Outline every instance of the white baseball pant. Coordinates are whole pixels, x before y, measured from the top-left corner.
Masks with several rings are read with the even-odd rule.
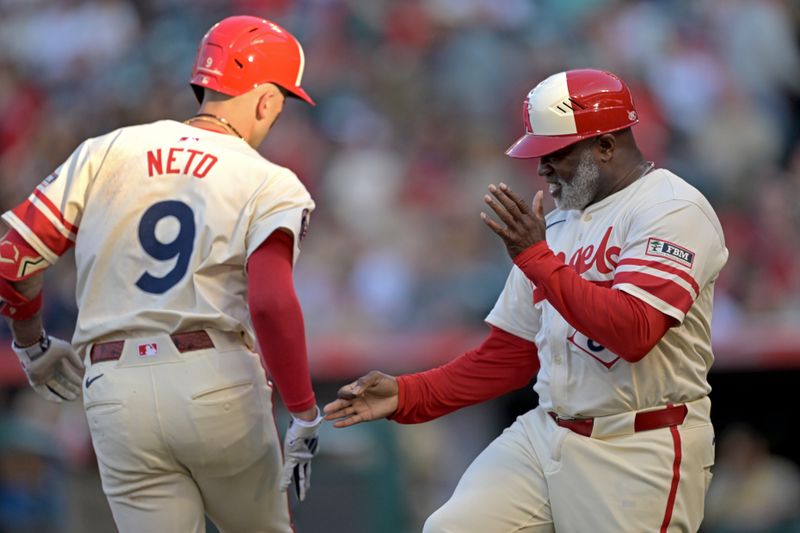
[[[679,426],[634,432],[634,412],[596,418],[591,438],[560,426],[540,407],[521,416],[482,452],[467,469],[450,499],[427,520],[423,533],[498,533],[511,532],[542,533],[546,532],[571,533],[599,532],[604,533],[697,532],[702,520],[705,494],[709,486],[714,458],[714,434],[710,419],[710,400],[703,399],[688,403],[687,417]]]
[[[279,438],[272,414],[271,390],[257,354],[247,349],[239,336],[208,330],[215,347],[179,353],[168,334],[126,340],[119,360],[92,363],[87,355],[84,389],[84,402],[105,493],[119,532],[205,532],[205,513],[223,533],[291,532],[287,495],[278,489],[282,462]]]

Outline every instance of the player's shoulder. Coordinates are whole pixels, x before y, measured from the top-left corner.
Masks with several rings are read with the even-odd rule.
[[[704,212],[713,213],[713,209],[705,196],[699,190],[684,179],[667,169],[659,168],[654,170],[642,179],[636,197],[636,203],[642,208],[652,208],[659,205],[679,204],[686,203],[695,205]]]
[[[721,225],[715,211],[706,197],[698,189],[682,178],[667,169],[659,168],[650,173],[643,179],[635,198],[637,207],[635,212],[646,218],[659,218],[675,212],[680,212],[682,217],[690,216],[699,222],[705,221],[711,225],[720,236],[722,235]]]

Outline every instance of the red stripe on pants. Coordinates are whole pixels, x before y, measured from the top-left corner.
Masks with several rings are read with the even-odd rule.
[[[660,529],[660,533],[666,533],[667,529],[672,517],[680,476],[680,467],[682,456],[681,440],[679,431],[677,426],[671,426],[670,430],[673,439],[674,449],[673,476],[663,521]]]

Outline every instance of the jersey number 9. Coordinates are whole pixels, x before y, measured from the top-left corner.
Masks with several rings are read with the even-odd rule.
[[[147,254],[160,261],[167,261],[177,257],[174,267],[162,277],[157,277],[147,272],[141,275],[135,286],[146,292],[154,294],[162,294],[177,284],[186,274],[193,249],[196,230],[193,210],[186,204],[179,201],[163,201],[155,204],[146,210],[141,219],[138,230],[138,236],[142,247]],[[174,217],[179,225],[178,235],[169,243],[159,241],[156,235],[156,225],[166,217]]]

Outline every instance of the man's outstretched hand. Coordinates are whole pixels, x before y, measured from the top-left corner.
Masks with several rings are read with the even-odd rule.
[[[372,371],[357,380],[340,388],[338,392],[338,399],[326,405],[323,410],[327,421],[335,421],[333,426],[339,428],[347,427],[363,422],[384,418],[391,415],[397,410],[399,387],[395,377],[376,371]]]

